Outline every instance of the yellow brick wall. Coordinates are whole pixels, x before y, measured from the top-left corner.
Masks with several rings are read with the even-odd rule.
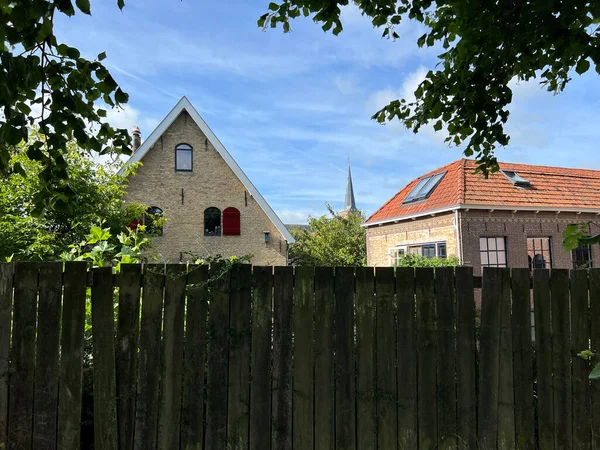
[[[221,253],[224,257],[253,254],[253,265],[287,265],[287,245],[283,236],[213,146],[185,110],[173,123],[144,157],[136,175],[130,178],[127,201],[135,201],[162,208],[166,221],[163,230],[163,236],[154,238],[154,250],[162,255],[163,259],[175,262],[180,260],[180,253],[190,252],[200,256],[214,256]],[[222,211],[228,207],[235,207],[241,212],[241,236],[204,236],[204,210],[209,207],[217,207]],[[193,172],[175,172],[175,146],[181,142],[193,146]],[[264,244],[264,231],[270,231],[270,243]],[[182,204],[182,188],[185,198]]]
[[[367,248],[367,265],[372,266],[390,266],[389,250],[396,246],[428,243],[445,241],[447,246],[447,256],[453,255],[458,257],[457,232],[454,213],[412,220],[366,228]]]

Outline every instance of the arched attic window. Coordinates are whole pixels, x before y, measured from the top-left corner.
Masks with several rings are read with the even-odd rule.
[[[185,143],[181,143],[176,146],[175,151],[175,170],[183,172],[191,172],[193,169],[193,150],[191,146]]]
[[[233,207],[229,207],[223,210],[223,235],[236,236],[240,236],[240,211]]]
[[[221,235],[221,212],[218,208],[214,207],[208,207],[204,212],[204,236],[217,236]]]
[[[147,209],[143,216],[143,223],[146,227],[146,233],[149,234],[160,236],[163,234],[163,210],[156,206],[152,206]]]

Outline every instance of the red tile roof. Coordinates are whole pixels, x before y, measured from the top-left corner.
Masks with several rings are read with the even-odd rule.
[[[518,175],[530,182],[530,189],[515,187],[501,172],[491,173],[487,179],[478,173],[474,173],[476,166],[475,160],[461,159],[430,172],[412,181],[368,218],[366,224],[461,205],[485,205],[503,207],[535,207],[555,209],[586,210],[595,209],[600,210],[600,170],[576,169],[508,163],[499,162],[501,170],[515,171]],[[445,171],[447,172],[443,179],[426,200],[410,204],[402,205],[403,201],[420,179]]]

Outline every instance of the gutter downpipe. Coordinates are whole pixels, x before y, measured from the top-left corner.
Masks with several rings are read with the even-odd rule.
[[[455,218],[457,238],[457,241],[459,253],[459,264],[463,265],[464,257],[463,253],[462,230],[462,222],[459,213],[459,209],[455,209]]]

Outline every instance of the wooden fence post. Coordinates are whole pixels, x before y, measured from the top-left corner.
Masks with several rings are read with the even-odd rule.
[[[11,325],[14,263],[0,263],[0,445],[8,446],[8,402],[9,372]]]

